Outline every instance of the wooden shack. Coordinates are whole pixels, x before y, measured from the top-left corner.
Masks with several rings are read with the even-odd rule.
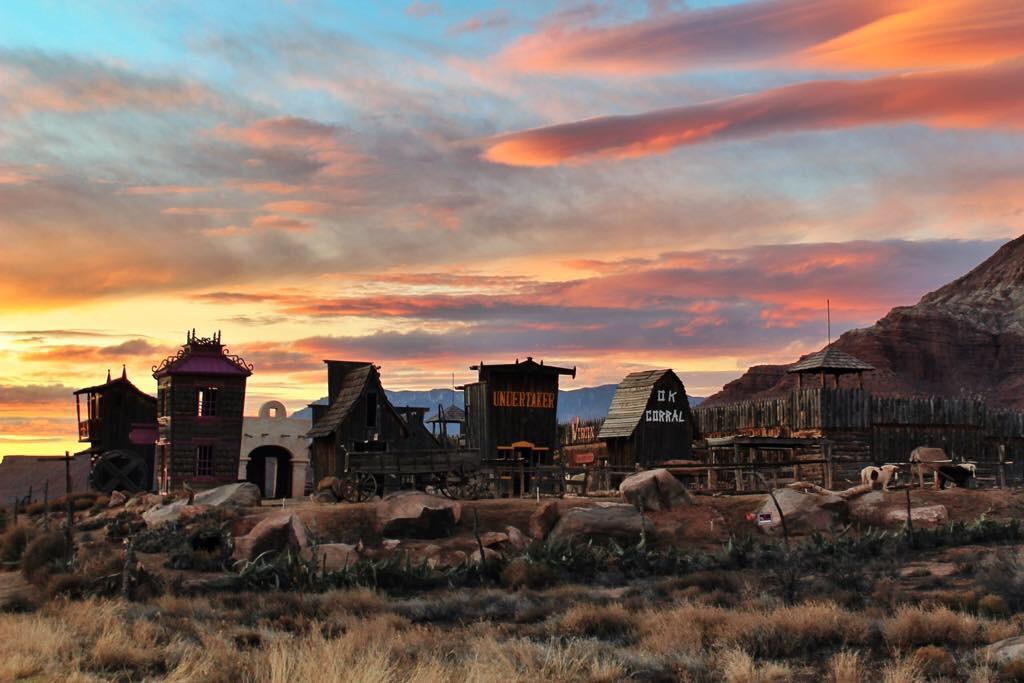
[[[606,443],[609,469],[618,471],[646,468],[667,460],[690,460],[692,456],[692,442],[695,436],[694,425],[684,384],[671,368],[636,372],[627,375],[617,387],[607,416],[597,436]]]
[[[312,439],[312,462],[315,481],[344,473],[345,453],[423,451],[440,450],[441,446],[430,433],[423,421],[427,408],[395,408],[388,399],[382,386],[378,366],[368,362],[325,360],[328,372],[328,405],[313,404],[313,425],[307,436]]]
[[[175,356],[169,357],[153,368],[153,375],[158,384],[157,409],[158,439],[156,445],[157,475],[160,492],[167,492],[185,485],[196,489],[212,487],[236,481],[238,477],[246,382],[254,367],[222,346],[219,331],[211,338],[199,338],[194,331],[188,333],[186,343]]]
[[[560,375],[576,376],[576,369],[546,365],[529,357],[523,362],[487,365],[482,362],[469,368],[478,372],[478,382],[465,385],[466,437],[469,449],[479,449],[483,460],[519,461],[530,465],[551,464],[558,442],[557,406]]]
[[[79,442],[89,442],[90,447],[76,455],[88,454],[90,460],[90,486],[108,494],[115,489],[132,492],[151,490],[153,483],[154,445],[156,437],[157,399],[141,390],[128,380],[124,367],[121,376],[112,380],[108,370],[106,383],[74,391],[78,424]]]

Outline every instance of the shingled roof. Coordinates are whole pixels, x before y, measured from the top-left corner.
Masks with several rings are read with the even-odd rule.
[[[805,373],[822,371],[832,374],[840,374],[861,372],[874,370],[875,368],[851,355],[830,346],[822,350],[810,355],[788,368],[787,373]]]
[[[598,439],[626,437],[630,438],[642,419],[653,388],[668,372],[674,374],[671,368],[630,373],[617,387],[606,418],[602,425],[598,435]]]
[[[333,433],[347,420],[360,396],[366,391],[367,383],[377,378],[377,371],[371,361],[367,365],[355,367],[346,374],[337,395],[332,399],[331,404],[323,418],[319,419],[306,434],[309,438],[315,438],[321,436],[328,436]],[[397,412],[382,391],[378,398],[398,421],[403,432],[408,429],[403,425],[407,423]]]
[[[306,435],[311,438],[327,436],[334,432],[346,419],[364,391],[365,387],[371,376],[373,368],[372,364],[367,364],[350,370],[344,378],[337,396],[331,398],[331,403],[325,415],[315,423],[313,427]]]

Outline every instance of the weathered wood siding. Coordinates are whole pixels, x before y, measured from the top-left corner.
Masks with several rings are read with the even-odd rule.
[[[1017,470],[1024,455],[1024,413],[989,408],[982,399],[951,397],[895,397],[877,396],[860,389],[811,388],[794,390],[789,396],[694,409],[694,417],[701,434],[708,437],[738,435],[789,437],[806,436],[826,438],[834,442],[834,455],[841,471],[849,477],[849,470],[867,463],[906,462],[911,451],[918,446],[942,447],[954,457],[973,460],[988,466],[999,461],[1001,445],[1007,460],[1015,460]]]

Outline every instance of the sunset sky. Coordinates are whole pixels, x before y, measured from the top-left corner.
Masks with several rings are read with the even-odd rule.
[[[819,0],[481,3],[473,2],[5,2],[0,13],[0,454],[76,451],[73,390],[126,370],[138,387],[155,394],[150,368],[181,345],[192,327],[203,337],[221,329],[225,344],[256,366],[249,384],[249,410],[274,397],[294,410],[326,393],[325,358],[376,361],[390,389],[432,388],[470,379],[469,364],[531,356],[580,368],[565,389],[611,382],[638,368],[674,367],[692,395],[709,395],[753,363],[788,362],[825,344],[825,299],[832,299],[833,332],[864,326],[966,271],[1024,228],[1024,3],[1018,0]]]

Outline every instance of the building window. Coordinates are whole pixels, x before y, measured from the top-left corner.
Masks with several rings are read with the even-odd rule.
[[[216,409],[217,389],[209,387],[198,389],[198,406],[197,415],[202,416],[212,416],[216,415]]]
[[[366,393],[366,427],[376,427],[377,423],[377,393]]]
[[[201,445],[196,448],[195,476],[213,476],[213,451],[214,447],[211,445]]]

